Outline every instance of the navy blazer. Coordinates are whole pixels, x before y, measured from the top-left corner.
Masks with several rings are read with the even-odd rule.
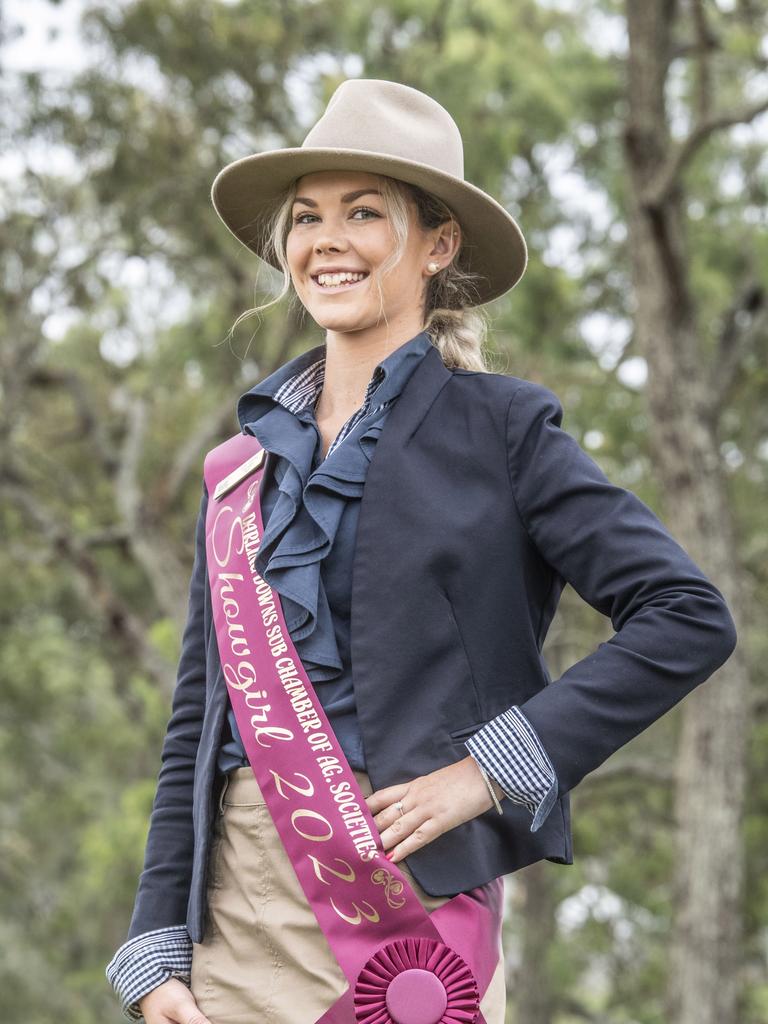
[[[416,879],[430,895],[454,895],[541,859],[566,864],[573,862],[569,791],[617,750],[663,715],[725,662],[737,643],[734,623],[724,598],[644,502],[612,482],[561,425],[562,405],[549,388],[512,376],[447,368],[434,348],[414,371],[388,419],[372,458],[361,503],[353,571],[351,640],[353,680],[368,772],[374,790],[407,781],[469,756],[463,741],[508,707],[518,704],[533,726],[558,773],[557,803],[538,832],[531,832],[529,809],[504,798],[502,816],[492,809],[442,835],[406,859]],[[207,861],[217,793],[215,765],[228,701],[214,634],[205,559],[204,525],[207,500],[204,490],[198,522],[187,622],[142,871],[128,938],[153,929],[186,923],[191,940],[201,943],[205,926]],[[565,582],[611,621],[616,634],[552,682],[540,651]]]

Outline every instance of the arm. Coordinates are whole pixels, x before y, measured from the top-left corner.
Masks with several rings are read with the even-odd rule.
[[[590,605],[611,619],[615,635],[519,706],[546,752],[557,776],[557,796],[563,796],[618,749],[661,717],[726,661],[737,641],[734,622],[721,592],[706,577],[646,504],[631,492],[611,483],[596,463],[561,426],[563,410],[558,398],[546,387],[525,380],[515,391],[507,412],[507,445],[510,488],[521,520],[541,555]]]
[[[205,706],[206,664],[204,617],[207,576],[205,548],[205,521],[207,506],[207,492],[204,485],[195,533],[195,557],[189,588],[189,600],[170,718],[161,753],[161,766],[151,815],[143,869],[140,878],[127,940],[115,954],[106,971],[108,979],[120,997],[129,1019],[137,1019],[125,1005],[132,1002],[134,1014],[138,1013],[135,1003],[143,995],[172,976],[186,980],[191,959],[191,943],[185,925],[192,867],[193,847],[193,820],[192,813],[194,770]]]

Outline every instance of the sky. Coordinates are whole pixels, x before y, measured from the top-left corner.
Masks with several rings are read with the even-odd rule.
[[[85,4],[82,0],[67,0],[59,4],[53,4],[45,0],[5,0],[3,7],[3,16],[6,32],[16,26],[23,26],[23,35],[12,37],[2,46],[2,65],[7,70],[49,70],[70,73],[84,66],[88,58],[87,49],[79,37],[78,26],[80,15]]]

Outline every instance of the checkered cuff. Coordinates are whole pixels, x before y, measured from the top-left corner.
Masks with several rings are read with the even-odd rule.
[[[490,777],[498,782],[507,797],[514,802],[526,806],[533,816],[530,832],[536,832],[541,826],[557,800],[558,786],[555,770],[535,731],[518,706],[513,706],[490,721],[464,743],[470,753],[483,766]]]
[[[144,1019],[138,1007],[138,1000],[170,978],[178,978],[189,986],[192,957],[192,943],[185,925],[162,928],[140,934],[122,945],[115,953],[106,970],[106,976],[119,997],[124,1016],[132,1022]]]

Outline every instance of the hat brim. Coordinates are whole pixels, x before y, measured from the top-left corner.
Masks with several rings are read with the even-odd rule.
[[[473,305],[484,304],[512,289],[523,275],[527,262],[527,246],[522,232],[515,220],[496,200],[469,182],[414,161],[353,149],[295,147],[251,155],[228,164],[217,175],[211,188],[211,200],[218,215],[230,231],[247,248],[279,271],[279,264],[264,253],[264,219],[293,181],[308,173],[325,170],[356,170],[382,174],[416,185],[443,200],[457,217],[462,227],[469,271],[482,276],[472,284],[478,300]]]

